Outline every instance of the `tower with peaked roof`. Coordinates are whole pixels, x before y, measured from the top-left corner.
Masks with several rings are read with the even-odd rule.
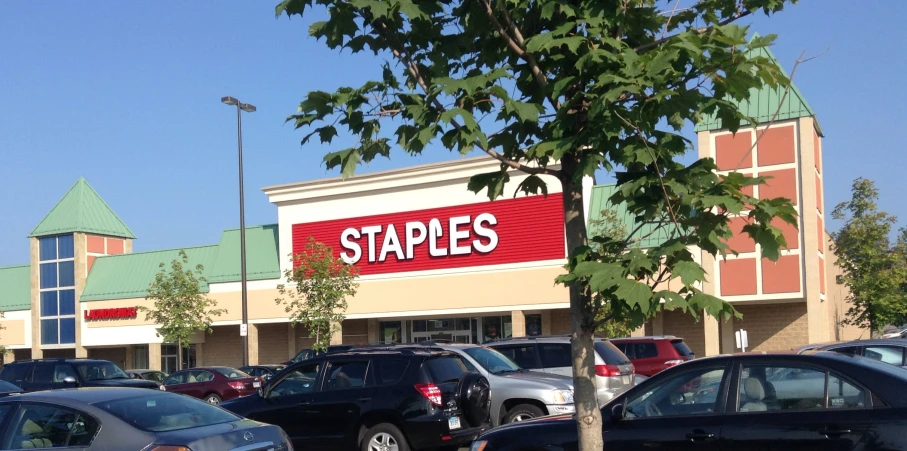
[[[32,326],[32,358],[53,357],[87,357],[86,349],[78,345],[81,326],[79,299],[86,283],[86,278],[97,256],[130,253],[135,235],[88,183],[85,179],[80,177],[76,182],[29,234],[31,254],[30,277]]]

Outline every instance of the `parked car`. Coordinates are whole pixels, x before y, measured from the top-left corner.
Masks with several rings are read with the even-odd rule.
[[[252,366],[247,366],[239,368],[239,370],[252,376],[256,376],[261,378],[263,383],[265,382],[287,366],[283,365],[254,365]]]
[[[168,376],[168,374],[164,372],[156,370],[142,369],[134,369],[132,370],[126,370],[127,374],[134,379],[141,379],[153,381],[158,383],[162,383]]]
[[[513,338],[490,342],[485,345],[497,350],[525,369],[563,375],[573,377],[569,336],[540,336]],[[603,403],[624,392],[635,385],[635,369],[629,358],[606,339],[594,338],[596,383],[599,402]]]
[[[907,368],[907,340],[895,338],[896,339],[881,339],[859,340],[822,345],[817,349],[837,352],[843,354],[858,355],[870,358],[901,367]]]
[[[628,357],[634,366],[637,376],[642,375],[648,378],[663,370],[690,360],[694,359],[695,355],[682,339],[672,336],[652,336],[650,337],[632,337],[611,339],[610,342]]]
[[[55,389],[82,387],[129,387],[158,389],[160,385],[151,381],[133,379],[113,363],[105,360],[87,359],[38,359],[36,360],[20,360],[5,364],[0,372],[0,379],[20,387],[26,392]]]
[[[554,414],[574,413],[572,377],[523,369],[503,354],[489,347],[471,344],[438,344],[424,341],[421,345],[460,354],[469,370],[478,372],[488,379],[491,389],[491,418],[493,426]]]
[[[301,350],[291,359],[281,364],[287,366],[297,362],[310,359],[318,355],[326,353],[345,351],[352,349],[354,345],[329,345],[327,351],[320,350],[318,351],[308,348]]]
[[[11,383],[4,381],[0,380],[0,397],[9,395],[13,394],[24,393],[24,390],[20,387]]]
[[[224,401],[251,394],[261,387],[261,378],[252,376],[234,368],[224,367],[208,367],[206,368],[194,368],[175,372],[165,379],[163,385],[166,390],[194,397],[215,405]]]
[[[292,450],[287,437],[278,427],[244,419],[233,414],[191,398],[170,393],[130,388],[83,388],[62,391],[29,393],[0,399],[0,438],[4,449],[63,448],[74,450],[128,450],[187,451],[239,449],[254,450]]]
[[[258,393],[221,404],[222,408],[251,419],[281,426],[299,449],[319,448],[400,451],[445,448],[453,449],[467,445],[482,431],[489,427],[490,391],[488,378],[468,370],[463,358],[453,352],[410,348],[388,349],[360,349],[324,354],[291,365],[267,382]]]
[[[611,451],[650,449],[688,449],[707,450],[732,449],[736,451],[797,449],[832,450],[907,450],[907,441],[903,440],[903,418],[907,417],[907,371],[874,360],[824,351],[811,351],[801,354],[736,354],[699,359],[665,370],[602,407],[605,448]],[[502,426],[482,434],[472,445],[473,451],[534,450],[541,448],[569,451],[577,449],[576,420],[566,415]],[[707,397],[701,394],[703,388],[716,387]]]

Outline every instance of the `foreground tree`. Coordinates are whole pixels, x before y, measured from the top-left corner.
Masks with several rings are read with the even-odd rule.
[[[172,260],[169,272],[164,262],[159,265],[160,270],[148,288],[146,298],[154,301],[153,309],[140,305],[137,310],[145,312],[146,320],[158,325],[157,334],[166,343],[176,343],[178,348],[177,369],[182,369],[182,351],[189,348],[192,335],[199,331],[212,332],[213,317],[219,316],[227,311],[223,309],[216,309],[217,302],[201,293],[200,283],[207,281],[202,275],[204,267],[200,263],[191,269],[185,250],[179,250],[179,259]]]
[[[690,140],[680,134],[683,127],[713,113],[732,131],[749,121],[735,106],[754,88],[785,86],[790,82],[771,60],[746,51],[772,44],[774,36],[747,39],[747,28],[733,23],[753,13],[781,12],[786,0],[702,0],[681,11],[676,1],[626,0],[612,2],[597,0],[286,0],[277,6],[277,14],[305,15],[318,4],[326,9],[328,19],[310,24],[309,33],[334,49],[373,53],[390,60],[383,67],[382,79],[332,92],[310,92],[290,119],[298,127],[315,127],[301,142],[316,135],[327,144],[341,132],[356,137],[355,146],[325,155],[327,168],[340,167],[343,177],[350,177],[358,164],[389,156],[393,145],[410,154],[420,154],[434,143],[461,154],[479,151],[500,162],[499,171],[473,175],[467,187],[492,199],[502,196],[514,170],[528,175],[513,191],[548,194],[545,177],[561,185],[569,271],[557,281],[569,287],[575,398],[581,451],[602,450],[601,419],[594,383],[593,334],[602,322],[628,320],[636,328],[660,308],[681,308],[695,316],[737,314],[728,304],[696,288],[706,275],[689,250],[692,245],[714,255],[726,252],[730,217],[748,209],[745,231],[762,246],[764,256],[775,260],[785,238],[770,223],[774,216],[795,224],[795,212],[788,199],[753,199],[741,190],[764,181],[737,173],[719,178],[714,162],[708,158],[686,166],[678,160],[693,148]],[[614,172],[619,189],[611,198],[612,205],[625,204],[634,221],[623,238],[596,237],[597,248],[588,247],[581,181],[601,169]],[[632,244],[662,231],[668,236],[662,244],[643,251]],[[683,287],[679,292],[662,289],[671,278],[679,278]]]
[[[832,251],[837,255],[837,264],[842,270],[843,282],[849,289],[850,306],[843,323],[869,329],[871,333],[888,324],[902,325],[907,321],[907,228],[902,229],[895,243],[890,242],[892,228],[897,222],[897,218],[877,208],[878,190],[870,179],[858,178],[852,184],[852,199],[838,204],[832,212],[833,219],[845,221],[844,226],[832,235]]]
[[[284,305],[292,323],[303,325],[315,339],[313,350],[326,350],[345,317],[344,313],[347,307],[347,298],[355,295],[358,285],[355,280],[358,276],[358,268],[347,264],[334,255],[332,248],[309,237],[303,251],[292,256],[292,268],[285,271],[285,277],[291,286],[279,285],[278,290],[281,297],[276,299],[277,304]]]

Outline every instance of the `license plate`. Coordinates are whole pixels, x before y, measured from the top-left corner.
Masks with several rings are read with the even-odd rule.
[[[622,376],[622,381],[624,385],[629,385],[630,383],[630,376],[626,375]]]
[[[259,388],[261,387],[261,383],[257,381],[256,381],[252,383],[254,389],[255,388]]]
[[[461,425],[459,417],[450,417],[448,421],[449,425],[449,429],[452,430],[461,428]]]

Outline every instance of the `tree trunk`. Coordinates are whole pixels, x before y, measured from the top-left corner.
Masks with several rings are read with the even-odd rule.
[[[579,451],[599,451],[603,450],[602,417],[598,402],[594,368],[595,364],[592,327],[594,320],[590,302],[585,290],[580,284],[574,284],[569,288],[570,301],[571,347],[574,384],[574,400],[579,442]],[[582,180],[574,180],[573,176],[576,172],[575,163],[564,159],[562,163],[563,208],[565,221],[566,241],[568,255],[572,258],[577,248],[587,243],[587,235],[583,203],[583,193]]]

